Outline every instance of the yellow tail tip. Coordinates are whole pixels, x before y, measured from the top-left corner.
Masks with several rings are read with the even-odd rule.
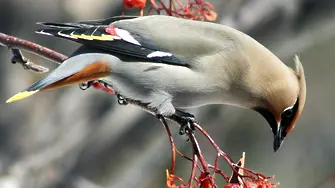
[[[10,98],[5,102],[8,103],[9,103],[17,101],[28,97],[34,94],[40,90],[36,90],[34,91],[26,91],[20,92]]]

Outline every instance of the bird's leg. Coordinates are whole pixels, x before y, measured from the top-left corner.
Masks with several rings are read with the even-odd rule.
[[[176,109],[175,113],[171,115],[166,117],[178,123],[180,126],[179,134],[182,135],[184,135],[188,129],[189,130],[193,131],[195,130],[194,123],[196,123],[195,116],[189,113]],[[115,93],[117,97],[119,105],[128,105],[127,98],[124,97],[120,94],[119,93]],[[112,86],[105,82],[101,80],[99,80],[99,83],[103,84],[105,88],[112,88]],[[160,114],[156,114],[156,116],[159,120],[163,120],[161,119],[165,117],[164,116]],[[137,103],[141,105],[141,103],[142,102],[136,101],[139,102]],[[147,106],[146,105],[146,104],[142,104],[143,105]],[[152,111],[155,111],[153,108]]]
[[[180,126],[179,134],[182,135],[184,135],[188,129],[189,130],[193,131],[195,130],[194,123],[196,123],[195,116],[189,113],[181,111],[181,110],[176,109],[175,113],[167,118],[173,120],[179,124]]]
[[[86,90],[91,87],[94,82],[95,81],[87,81],[89,82],[84,82],[80,84],[79,83],[79,88],[82,90]]]

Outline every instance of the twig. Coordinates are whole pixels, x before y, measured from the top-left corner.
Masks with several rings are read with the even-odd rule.
[[[207,172],[208,174],[208,169],[206,161],[205,161],[203,156],[199,145],[198,142],[195,137],[194,133],[188,133],[189,135],[189,137],[193,146],[194,152],[198,157],[203,168],[206,174]]]
[[[167,123],[164,117],[163,117],[161,118],[160,119],[161,123],[163,124],[166,131],[168,135],[170,143],[171,149],[171,156],[172,154],[171,164],[170,173],[173,174],[174,174],[176,159],[176,149],[171,132]]]
[[[237,163],[237,167],[236,165],[235,170],[239,173],[235,173],[235,171],[233,171],[231,176],[229,180],[230,183],[243,183],[240,177],[241,176],[243,176],[244,172],[242,168],[244,168],[245,164],[245,153],[244,151],[241,158]]]
[[[202,134],[206,136],[206,137],[216,150],[220,156],[221,156],[230,164],[228,165],[234,166],[235,164],[231,158],[224,152],[223,152],[215,142],[209,135],[199,124],[195,123],[194,124],[194,125]]]
[[[187,1],[183,2],[180,0],[171,0],[167,3],[166,3],[162,0],[149,0],[150,4],[150,6],[148,10],[147,15],[151,14],[153,10],[155,10],[157,14],[165,13],[166,14],[170,16],[180,17],[185,18],[197,20],[202,20],[215,21],[217,16],[216,11],[215,13],[214,8],[209,2],[205,2],[204,0],[185,0]],[[158,3],[155,2],[157,1]]]
[[[215,173],[216,173],[220,174],[223,178],[224,176],[224,179],[227,181],[225,182],[229,182],[229,177],[221,170],[214,166],[210,165],[207,166],[215,171]]]
[[[241,178],[241,175],[236,168],[236,166],[240,167],[239,166],[235,164],[231,158],[224,152],[223,152],[215,142],[209,135],[199,124],[195,123],[194,124],[195,128],[199,130],[209,141],[216,150],[218,154],[217,157],[218,158],[219,156],[223,158],[228,164],[234,173],[240,176]],[[216,159],[216,164],[214,165],[218,165],[218,159]],[[245,185],[245,183],[243,179],[241,179],[244,185]],[[218,169],[218,166],[215,166],[215,169]]]
[[[196,169],[198,162],[198,158],[196,154],[194,152],[193,157],[192,164],[191,173],[188,184],[190,185],[188,186],[192,186],[193,184],[193,180],[195,179]]]
[[[59,64],[67,59],[68,57],[62,54],[50,49],[32,42],[22,39],[1,33],[0,34],[0,45],[1,45],[8,48],[19,49],[27,51],[43,57],[50,60],[55,62],[55,63]]]
[[[41,73],[45,73],[49,71],[49,69],[40,65],[38,65],[32,62],[28,59],[24,57],[19,49],[10,48],[13,55],[11,61],[14,65],[15,64],[17,63],[22,65],[24,69],[30,70],[34,72]]]

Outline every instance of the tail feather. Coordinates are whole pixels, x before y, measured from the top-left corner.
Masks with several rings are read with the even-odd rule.
[[[52,81],[55,79],[51,77],[46,77],[36,82],[29,87],[24,91],[26,91],[30,92],[39,90],[45,86],[48,85],[52,84],[52,83],[56,81]]]
[[[9,103],[17,101],[28,97],[40,91],[43,87],[51,84],[55,82],[56,81],[53,81],[52,77],[46,77],[36,82],[25,90],[18,93],[13,96],[6,101],[6,103]]]
[[[26,89],[18,93],[7,100],[6,103],[11,103],[28,97],[40,91],[48,89],[53,89],[69,85],[75,84],[79,80],[84,78],[83,82],[93,80],[91,75],[99,76],[99,72],[95,70],[102,70],[98,68],[96,69],[89,68],[91,69],[86,69],[86,74],[82,74],[76,77],[71,80],[66,82],[62,82],[66,79],[78,73],[88,66],[96,62],[97,58],[101,57],[101,54],[96,55],[92,55],[88,54],[88,55],[82,54],[84,55],[78,55],[74,57],[70,58],[65,61],[48,75],[35,83]],[[96,71],[95,74],[91,71]]]

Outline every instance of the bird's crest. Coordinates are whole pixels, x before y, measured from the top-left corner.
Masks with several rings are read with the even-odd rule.
[[[301,62],[298,55],[295,55],[294,59],[295,63],[295,70],[299,85],[299,92],[297,101],[298,103],[298,108],[295,116],[290,127],[289,126],[286,132],[289,133],[294,128],[295,124],[295,123],[300,116],[303,110],[306,100],[306,84],[304,70]]]

